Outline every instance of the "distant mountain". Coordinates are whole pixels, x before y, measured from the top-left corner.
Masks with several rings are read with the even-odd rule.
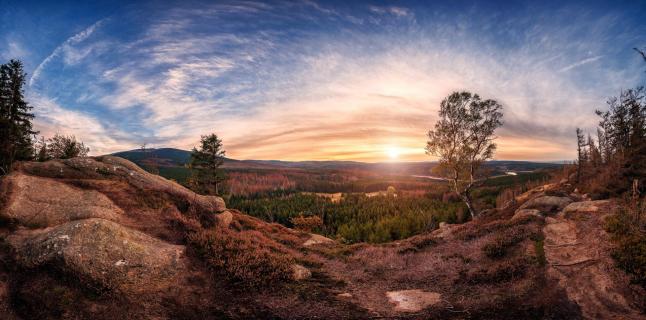
[[[138,149],[114,153],[113,155],[127,159],[139,165],[155,163],[159,165],[170,166],[182,166],[190,161],[190,151],[172,148],[160,148],[158,149]]]
[[[427,175],[437,162],[390,162],[372,163],[353,161],[293,161],[271,160],[240,160],[225,158],[223,167],[229,169],[278,169],[322,170],[363,171],[383,174],[400,175]],[[190,161],[190,151],[172,148],[144,149],[139,149],[114,153],[113,155],[125,158],[141,166],[152,165],[163,167],[182,167]],[[539,162],[504,160],[488,161],[486,165],[494,169],[494,171],[503,173],[509,171],[533,171],[538,169],[557,168],[562,164]]]

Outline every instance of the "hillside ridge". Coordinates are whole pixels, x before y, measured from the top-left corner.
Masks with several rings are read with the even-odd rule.
[[[174,319],[203,319],[271,317],[285,319],[325,318],[332,319],[350,318],[481,319],[514,319],[531,317],[559,319],[622,317],[626,319],[644,319],[644,290],[630,283],[629,277],[615,266],[608,253],[611,246],[602,221],[617,208],[613,201],[594,202],[575,192],[567,181],[538,187],[518,196],[503,209],[486,211],[481,218],[459,225],[442,224],[439,229],[407,239],[380,245],[359,244],[351,245],[256,219],[227,208],[220,197],[198,195],[178,184],[142,170],[131,162],[111,155],[102,157],[20,163],[14,172],[0,180],[0,240],[0,311],[10,319],[70,319],[79,318],[112,319],[116,317]]]

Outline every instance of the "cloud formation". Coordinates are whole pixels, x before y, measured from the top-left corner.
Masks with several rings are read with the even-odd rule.
[[[41,128],[74,133],[92,146],[94,154],[123,150],[143,144],[189,148],[196,144],[200,135],[215,132],[224,139],[227,155],[242,159],[320,160],[324,159],[385,160],[389,149],[397,148],[403,160],[424,160],[425,133],[434,123],[440,101],[454,90],[472,90],[484,97],[498,99],[505,107],[505,124],[499,132],[498,159],[560,160],[574,157],[572,133],[576,126],[591,127],[596,123],[593,110],[602,107],[606,97],[642,81],[643,75],[633,70],[641,61],[624,57],[638,35],[619,28],[616,12],[597,12],[565,7],[555,13],[525,7],[511,15],[477,6],[453,12],[448,8],[392,6],[365,4],[340,8],[317,2],[267,4],[244,1],[186,7],[163,7],[151,14],[147,6],[101,20],[62,43],[36,68],[30,81]],[[615,49],[624,40],[627,50]]]

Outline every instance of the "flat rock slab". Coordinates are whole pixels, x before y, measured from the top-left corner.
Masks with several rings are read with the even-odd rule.
[[[302,246],[309,246],[321,244],[332,243],[335,241],[331,239],[317,234],[311,234],[309,239],[304,242]]]
[[[415,312],[420,311],[441,301],[441,294],[434,292],[428,292],[417,289],[411,289],[413,290],[390,291],[385,293],[391,303],[395,304],[395,310],[402,312]]]
[[[0,212],[0,217],[10,220],[17,221],[20,225],[33,228],[54,226],[76,220],[90,218],[101,218],[115,221],[123,214],[122,210],[103,194],[93,190],[85,190],[70,186],[62,182],[51,179],[27,175],[15,171],[2,182],[11,190],[6,209]]]
[[[515,219],[519,219],[528,216],[533,216],[542,217],[541,213],[539,210],[533,209],[521,209],[517,210],[512,218],[512,220]]]
[[[576,212],[586,212],[590,213],[597,212],[599,209],[601,207],[608,204],[610,202],[607,200],[598,200],[596,201],[587,201],[575,202],[568,205],[562,210],[564,214]]]
[[[31,175],[50,178],[83,179],[114,179],[125,180],[131,185],[142,190],[163,192],[183,200],[200,211],[218,213],[224,211],[226,207],[222,198],[214,196],[199,195],[175,182],[147,172],[128,160],[113,156],[83,157],[61,160],[52,160],[44,162],[27,162],[23,163],[20,170]]]
[[[535,198],[528,201],[521,206],[520,209],[536,209],[544,213],[555,212],[561,210],[574,201],[568,197],[548,196],[541,196],[536,198]]]
[[[170,244],[107,220],[94,218],[71,222],[52,228],[41,230],[19,232],[8,237],[8,241],[15,251],[17,261],[22,267],[33,268],[45,265],[51,265],[64,272],[74,274],[98,286],[110,289],[120,289],[127,292],[138,292],[153,291],[159,288],[169,286],[172,279],[183,266],[180,259],[184,251],[184,246]]]

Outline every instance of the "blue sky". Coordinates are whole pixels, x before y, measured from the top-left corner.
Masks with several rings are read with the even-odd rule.
[[[396,156],[402,160],[424,160],[425,132],[433,126],[440,100],[454,90],[469,90],[500,101],[505,107],[505,124],[499,131],[497,159],[561,160],[574,158],[574,128],[578,126],[591,130],[597,121],[593,110],[605,107],[604,100],[624,89],[644,84],[646,66],[632,47],[646,47],[646,2],[426,1],[279,1],[273,2],[227,1],[48,3],[0,0],[0,59],[18,58],[24,61],[30,77],[27,93],[37,115],[36,126],[46,137],[57,133],[74,134],[88,144],[96,155],[141,146],[190,148],[196,144],[200,135],[214,132],[223,138],[228,155],[233,158],[303,160],[340,159],[380,161]]]

